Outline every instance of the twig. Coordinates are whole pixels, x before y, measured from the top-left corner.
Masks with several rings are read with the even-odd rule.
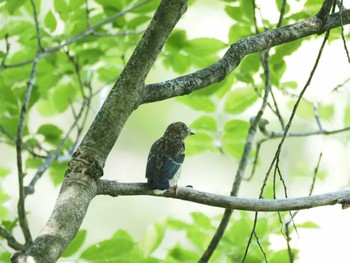
[[[323,131],[323,130],[320,118],[318,111],[318,105],[317,103],[313,103],[313,107],[314,115],[317,125],[319,129],[319,131]]]
[[[90,0],[85,0],[86,12],[86,16],[87,28],[91,28],[90,17],[90,12],[89,5],[88,1]]]
[[[1,62],[0,67],[0,68],[4,66],[10,50],[10,44],[8,39],[9,35],[8,33],[7,33],[4,38],[5,40],[5,47],[6,51]]]
[[[35,0],[30,0],[32,6],[34,19],[36,32],[37,39],[38,43],[38,47],[39,51],[42,51],[43,49],[41,41],[41,37],[39,24],[38,19],[36,7],[36,5],[34,1]]]
[[[340,9],[339,13],[342,15],[340,15],[341,31],[341,35],[343,43],[344,49],[345,50],[348,61],[350,64],[350,56],[346,41],[346,39],[344,33],[344,28],[342,14],[344,8],[343,5],[343,0],[341,0],[341,3],[339,9]]]
[[[0,227],[0,236],[1,236],[5,239],[6,239],[8,246],[16,250],[24,251],[28,248],[26,246],[19,243],[7,229],[1,226]]]
[[[28,246],[33,242],[29,228],[25,210],[25,193],[24,188],[23,179],[25,175],[23,171],[22,162],[22,146],[23,142],[22,138],[28,106],[34,84],[34,80],[36,73],[39,57],[39,55],[37,55],[33,63],[31,72],[27,87],[23,101],[17,131],[16,147],[17,161],[18,178],[19,188],[18,213],[19,217],[19,223],[25,238],[25,245]]]
[[[296,231],[297,231],[297,229],[294,223],[294,219],[295,217],[298,213],[298,211],[297,211],[292,214],[289,221],[285,223],[285,239],[287,244],[287,248],[290,262],[294,262],[294,255],[291,249],[290,242],[291,240],[289,227],[290,223],[293,223],[293,226]],[[322,153],[320,153],[318,161],[316,167],[315,166],[313,177],[308,196],[311,196],[313,192],[316,179],[322,156]]]
[[[286,4],[286,0],[283,0],[282,4],[280,8],[280,14],[278,22],[276,27],[280,27],[282,25],[283,19],[285,12]]]

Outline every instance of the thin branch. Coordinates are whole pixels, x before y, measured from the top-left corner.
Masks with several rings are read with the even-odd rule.
[[[296,224],[295,226],[294,219],[299,211],[297,211],[292,214],[291,215],[290,220],[287,221],[284,226],[285,232],[285,237],[287,245],[287,247],[290,263],[294,262],[294,254],[292,251],[290,244],[291,239],[290,234],[289,226],[292,222],[295,230],[296,231],[297,231]],[[322,156],[322,153],[320,153],[318,161],[316,167],[315,166],[313,177],[308,196],[311,196],[313,192],[316,180],[316,179]]]
[[[23,171],[23,167],[22,156],[23,133],[27,112],[27,110],[31,95],[34,85],[34,80],[36,73],[39,57],[39,55],[37,55],[33,63],[31,72],[24,98],[20,114],[17,132],[16,146],[17,164],[18,175],[19,191],[18,209],[19,223],[25,238],[25,245],[28,246],[33,242],[32,237],[30,232],[26,215],[25,206],[25,193],[23,181],[25,175]]]
[[[318,104],[316,103],[311,104],[313,105],[314,116],[318,127],[319,129],[319,131],[323,131],[322,125],[318,110]]]
[[[277,25],[277,27],[280,27],[282,24],[285,12],[286,6],[286,2],[288,1],[284,0],[283,0],[282,4],[280,8],[280,12],[279,19]]]
[[[10,50],[10,44],[8,39],[9,35],[8,33],[7,33],[4,38],[5,42],[5,49],[6,51],[2,59],[0,66],[0,68],[4,66]]]
[[[25,251],[27,248],[27,246],[20,244],[7,229],[1,226],[0,227],[0,236],[1,236],[5,239],[6,239],[8,246],[16,250]]]
[[[350,190],[345,190],[310,196],[302,197],[279,199],[269,199],[247,198],[214,194],[212,193],[204,192],[187,187],[178,187],[176,193],[172,190],[168,191],[161,195],[154,194],[153,191],[148,188],[146,183],[124,183],[108,180],[99,180],[97,183],[97,195],[108,195],[113,197],[122,196],[130,196],[145,195],[150,196],[171,198],[188,201],[209,206],[231,209],[249,211],[263,211],[267,212],[288,211],[308,209],[316,207],[340,204],[343,205],[350,203]]]
[[[38,40],[38,47],[39,51],[42,51],[43,49],[41,41],[41,37],[39,24],[38,19],[37,11],[35,2],[33,1],[35,0],[30,0],[32,6],[34,19],[36,32],[37,42]]]
[[[95,32],[91,35],[97,36],[106,37],[118,37],[123,36],[136,35],[140,35],[144,33],[146,31],[144,30],[139,30],[137,31],[124,32],[112,33],[105,33]]]
[[[87,28],[91,28],[90,16],[90,12],[89,3],[88,4],[89,0],[85,0],[86,14],[86,16]]]
[[[341,15],[340,17],[341,29],[341,35],[342,39],[345,52],[349,63],[350,63],[350,56],[349,51],[347,46],[347,42],[344,34],[344,30],[343,19]],[[344,9],[343,4],[343,0],[341,0],[341,3],[339,8],[340,10],[340,14],[342,13]]]

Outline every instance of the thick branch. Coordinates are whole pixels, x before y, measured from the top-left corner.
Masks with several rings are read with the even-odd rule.
[[[201,191],[186,187],[178,187],[176,193],[172,190],[165,192],[163,196],[169,198],[179,199],[192,202],[216,207],[249,211],[262,211],[269,212],[286,211],[307,209],[322,206],[341,204],[345,206],[350,203],[350,190],[341,191],[311,196],[282,199],[265,199],[243,198],[214,194]],[[97,195],[109,195],[114,197],[122,195],[126,195],[130,196],[135,195],[149,195],[158,196],[148,189],[145,183],[122,183],[114,181],[102,180],[98,182],[97,189]]]
[[[208,86],[221,81],[238,66],[241,61],[246,55],[258,52],[312,35],[316,34],[320,34],[334,28],[339,27],[343,24],[350,24],[350,10],[346,9],[341,12],[336,13],[326,16],[326,19],[321,19],[317,15],[294,24],[269,31],[253,36],[242,39],[231,45],[223,57],[216,63],[206,68],[197,71],[193,73],[159,83],[147,85],[143,92],[143,102],[146,103],[157,101],[188,94],[194,91]],[[340,16],[342,14],[342,22]]]

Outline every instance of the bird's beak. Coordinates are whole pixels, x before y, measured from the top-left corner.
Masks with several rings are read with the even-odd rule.
[[[189,129],[189,135],[194,135],[195,133],[193,130]]]

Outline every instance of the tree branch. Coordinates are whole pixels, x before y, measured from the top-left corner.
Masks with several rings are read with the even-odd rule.
[[[350,203],[350,190],[346,190],[322,194],[304,197],[277,199],[266,199],[244,198],[221,195],[205,192],[204,192],[187,187],[177,187],[176,194],[174,191],[170,190],[159,196],[170,198],[183,200],[205,205],[216,207],[248,211],[261,211],[270,212],[285,211],[300,210],[323,206],[333,205],[337,204],[346,205]],[[122,196],[132,196],[139,195],[158,196],[148,189],[146,183],[121,183],[116,181],[104,180],[100,180],[97,184],[97,195],[108,195],[113,197]]]
[[[350,9],[345,9],[340,12],[326,16],[327,19],[320,19],[317,15],[294,24],[282,27],[253,36],[242,39],[231,45],[222,58],[216,63],[208,67],[186,75],[170,80],[158,83],[147,85],[143,91],[143,103],[148,103],[168,99],[176,96],[180,96],[188,94],[194,91],[208,86],[221,81],[238,66],[241,61],[246,55],[258,52],[283,44],[315,34],[320,34],[337,27],[350,23]]]

